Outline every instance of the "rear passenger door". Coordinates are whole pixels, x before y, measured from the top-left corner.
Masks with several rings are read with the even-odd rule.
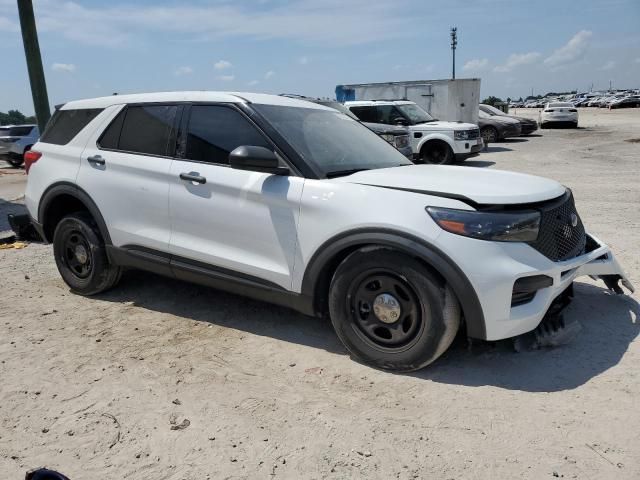
[[[296,248],[299,205],[304,179],[300,177],[271,175],[267,173],[232,169],[228,162],[228,154],[239,146],[261,146],[277,151],[275,147],[256,125],[234,105],[191,105],[189,116],[183,123],[184,151],[173,162],[170,175],[170,212],[172,227],[170,247],[177,277],[189,279],[191,274],[223,276],[227,275],[264,286],[290,289]],[[200,183],[189,180],[185,175],[200,177]]]
[[[114,246],[131,246],[167,252],[170,234],[168,203],[169,177],[172,158],[175,152],[177,128],[183,106],[166,104],[143,104],[139,105],[115,106],[107,129],[101,128],[88,143],[83,153],[77,184],[90,194],[104,218]]]

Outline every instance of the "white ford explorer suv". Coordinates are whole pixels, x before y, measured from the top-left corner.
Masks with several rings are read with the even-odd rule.
[[[477,125],[468,123],[441,121],[434,118],[414,102],[401,100],[366,100],[345,102],[345,106],[351,110],[361,121],[366,122],[408,126],[411,136],[411,142],[415,160],[420,163],[441,164],[449,164],[462,161],[471,156],[477,155],[483,147],[483,142]]]
[[[358,122],[331,108],[285,97],[251,93],[171,92],[108,97],[70,102],[56,111],[40,140],[25,157],[28,176],[26,202],[35,227],[51,243],[59,273],[75,294],[94,295],[115,286],[124,268],[137,268],[234,292],[295,309],[307,315],[329,315],[339,338],[356,358],[380,368],[408,372],[428,365],[445,351],[463,323],[469,337],[492,340],[515,336],[538,328],[549,309],[570,296],[573,279],[581,275],[601,276],[611,289],[632,288],[609,248],[584,230],[569,190],[553,180],[503,171],[446,166],[414,165],[393,147]]]

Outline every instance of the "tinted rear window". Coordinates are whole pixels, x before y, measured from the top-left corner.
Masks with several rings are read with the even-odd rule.
[[[81,109],[79,110],[57,110],[49,121],[45,130],[39,141],[59,145],[64,145],[68,143],[86,126],[104,109]]]
[[[17,126],[9,129],[9,131],[8,135],[13,136],[25,136],[29,135],[34,127],[30,126]]]
[[[163,156],[172,155],[175,144],[175,132],[174,125],[178,107],[174,105],[152,105],[148,106],[131,106],[126,109],[117,149],[124,151]]]

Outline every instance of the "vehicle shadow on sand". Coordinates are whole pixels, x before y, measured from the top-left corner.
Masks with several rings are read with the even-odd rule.
[[[496,164],[496,162],[483,160],[467,160],[459,164],[462,166],[484,168],[492,166]]]
[[[608,290],[589,284],[575,282],[575,299],[564,313],[566,320],[578,320],[583,328],[569,344],[554,348],[548,348],[515,353],[512,340],[481,344],[468,347],[465,341],[458,339],[445,355],[430,367],[411,375],[417,378],[444,383],[471,386],[494,386],[506,389],[534,392],[551,392],[575,389],[612,367],[617,365],[639,333],[640,307],[634,299],[628,296],[610,294]]]
[[[491,385],[506,389],[536,392],[550,392],[574,389],[617,364],[639,332],[640,309],[634,300],[625,296],[609,295],[606,289],[582,283],[576,283],[576,297],[565,313],[568,319],[580,319],[583,329],[570,344],[557,348],[517,353],[512,349],[510,340],[492,343],[483,342],[469,349],[461,336],[443,357],[427,368],[409,375],[413,377],[436,382],[472,386]],[[96,297],[102,300],[122,303],[132,301],[135,306],[180,317],[325,350],[337,354],[347,354],[327,319],[307,317],[290,310],[204,287],[137,271],[126,272],[119,287]]]

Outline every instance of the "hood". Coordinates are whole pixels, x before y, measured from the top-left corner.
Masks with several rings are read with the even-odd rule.
[[[396,135],[408,135],[409,131],[406,127],[398,126],[387,124],[381,124],[365,122],[362,122],[365,126],[374,132],[379,135],[387,134]]]
[[[565,193],[565,187],[555,181],[540,177],[506,171],[464,167],[458,166],[419,165],[361,171],[351,175],[334,179],[336,181],[406,190],[450,198],[466,199],[478,204],[493,205],[500,205],[533,203],[557,198]]]
[[[431,122],[416,124],[409,127],[413,130],[445,130],[449,131],[454,130],[463,130],[476,129],[477,125],[469,123],[455,122],[437,120]]]

